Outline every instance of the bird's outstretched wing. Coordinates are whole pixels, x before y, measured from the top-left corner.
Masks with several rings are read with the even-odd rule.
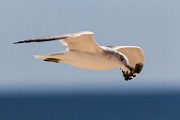
[[[129,67],[131,67],[131,69],[132,69],[130,73],[127,72],[122,69],[123,75],[124,76],[126,80],[128,80],[132,79],[132,78],[137,76],[141,71],[143,67],[144,63],[144,54],[143,50],[139,47],[135,46],[106,46],[109,47],[117,51],[122,53],[123,54],[127,57],[129,63]]]
[[[93,34],[95,33],[87,31],[83,31],[81,32],[76,33],[72,33],[61,35],[57,35],[45,37],[36,38],[27,40],[19,41],[12,44],[16,44],[23,43],[40,42],[52,41],[59,40],[63,45],[67,46],[69,51],[81,51],[93,53],[97,53],[102,51],[102,49],[93,39]]]
[[[72,33],[67,35],[70,36],[69,38],[61,40],[60,41],[63,45],[68,46],[68,50],[71,51],[80,51],[94,53],[98,53],[103,51],[103,50],[93,39],[93,34],[94,34],[93,32],[83,31],[84,32]]]

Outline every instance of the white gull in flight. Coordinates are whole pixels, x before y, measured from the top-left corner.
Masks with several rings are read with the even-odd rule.
[[[144,63],[144,55],[143,51],[140,47],[134,46],[99,46],[93,39],[93,34],[95,33],[88,31],[81,31],[83,32],[72,33],[63,35],[59,35],[44,37],[37,38],[35,39],[25,40],[13,43],[14,44],[24,43],[39,42],[51,41],[58,40],[64,45],[68,47],[66,51],[66,52],[57,53],[53,54],[45,55],[35,56],[35,58],[43,59],[45,61],[49,62],[62,63],[69,64],[76,67],[81,68],[95,70],[103,70],[115,68],[117,67],[121,69],[125,80],[130,80],[138,75],[141,71],[143,67]]]

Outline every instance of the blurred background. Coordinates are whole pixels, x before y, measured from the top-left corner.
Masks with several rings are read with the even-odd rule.
[[[13,1],[7,0],[0,0],[0,32],[1,36],[0,53],[1,57],[0,62],[0,119],[5,120],[11,119],[26,120],[32,119],[43,120],[49,119],[54,120],[60,119],[107,120],[105,119],[118,120],[121,118],[125,120],[132,119],[144,120],[175,119],[180,118],[180,94],[180,71],[178,62],[180,59],[179,53],[180,49],[179,45],[180,43],[180,1],[178,0],[111,0],[78,0],[74,1],[70,0],[53,0],[49,1],[39,0],[17,0]],[[131,81],[126,82],[123,78],[120,70],[116,69],[101,71],[95,71],[80,69],[67,65],[44,62],[40,60],[34,59],[34,55],[53,53],[65,50],[67,48],[56,41],[52,42],[13,45],[12,43],[21,40],[39,37],[49,35],[63,34],[72,32],[85,31],[83,30],[95,32],[94,38],[99,45],[133,45],[142,47],[145,54],[145,65],[141,74]]]

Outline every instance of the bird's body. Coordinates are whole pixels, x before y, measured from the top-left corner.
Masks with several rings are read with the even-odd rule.
[[[57,59],[57,63],[63,63],[72,65],[76,67],[87,69],[96,70],[102,70],[111,69],[119,66],[120,63],[121,65],[121,61],[118,60],[118,58],[114,57],[110,54],[106,53],[107,51],[104,50],[104,51],[95,54],[95,53],[82,52],[76,51],[68,51],[64,53],[59,53],[53,54],[42,56],[35,56],[36,58],[40,58],[46,60],[44,61],[48,61],[48,59],[53,61],[54,59],[54,63]]]
[[[68,49],[64,52],[40,56],[36,56],[34,57],[42,59],[45,61],[52,62],[69,64],[76,67],[81,68],[95,70],[103,70],[115,68],[117,67],[122,69],[123,74],[125,78],[125,80],[129,80],[136,76],[141,70],[143,66],[144,62],[144,55],[142,50],[140,47],[132,46],[99,46],[93,39],[93,34],[94,33],[85,31],[83,32],[74,33],[58,36],[43,37],[41,38],[28,40],[20,41],[13,44],[15,44],[19,43],[40,42],[47,41],[58,40],[64,45],[68,46]]]
[[[64,63],[72,65],[76,67],[87,69],[96,70],[101,70],[110,69],[114,67],[115,67],[115,63],[110,62],[108,59],[106,59],[104,55],[100,53],[95,54],[93,53],[80,52],[76,51],[69,51],[66,53],[64,53],[64,56],[68,59],[63,60],[62,58],[62,63]]]

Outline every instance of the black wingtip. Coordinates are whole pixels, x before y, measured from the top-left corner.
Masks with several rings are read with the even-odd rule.
[[[15,42],[12,44],[18,44],[23,42]]]
[[[132,79],[138,75],[141,71],[143,67],[143,64],[139,63],[137,64],[136,64],[134,69],[132,69],[130,73],[128,73],[124,71],[122,71],[123,73],[124,79],[127,81]]]
[[[13,44],[27,43],[31,41],[32,40],[24,40],[22,41],[14,42]]]
[[[130,73],[126,73],[125,71],[121,71],[123,72],[123,76],[126,81],[133,79],[134,77],[132,72]]]
[[[134,73],[138,73],[138,75],[141,71],[143,67],[143,64],[140,63],[135,65]]]
[[[27,43],[37,42],[41,42],[54,41],[58,40],[65,39],[69,38],[69,36],[64,36],[62,37],[46,37],[34,39],[25,40],[12,43],[14,44]]]

